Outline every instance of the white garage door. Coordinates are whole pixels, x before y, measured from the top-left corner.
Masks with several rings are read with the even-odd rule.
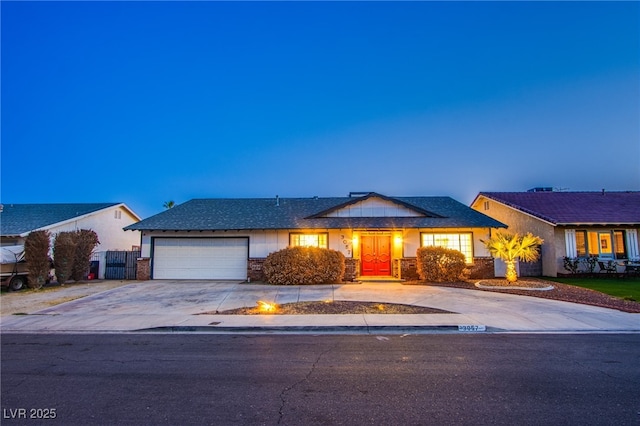
[[[154,242],[153,265],[153,279],[247,279],[248,239],[244,238],[156,238]]]

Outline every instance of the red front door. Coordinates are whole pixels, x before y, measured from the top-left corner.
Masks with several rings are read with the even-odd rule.
[[[361,275],[366,276],[391,276],[391,263],[390,240],[390,236],[375,236],[361,236],[361,261],[362,259]]]

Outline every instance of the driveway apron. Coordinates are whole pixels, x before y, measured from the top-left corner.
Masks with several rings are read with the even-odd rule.
[[[640,332],[640,314],[625,313],[609,309],[525,296],[434,286],[403,285],[399,283],[372,283],[296,286],[276,286],[225,281],[154,281],[133,283],[25,315],[4,315],[0,320],[1,332],[128,332],[156,328],[207,331],[257,331],[261,330],[302,332],[306,330],[344,332],[385,330],[412,331],[440,329],[457,331],[460,325],[478,325],[491,332]],[[420,314],[404,315],[382,314],[306,315],[225,315],[223,311],[243,307],[254,307],[258,301],[274,302],[280,304],[308,301],[332,301],[336,300],[408,304],[435,308],[452,312],[447,314]]]

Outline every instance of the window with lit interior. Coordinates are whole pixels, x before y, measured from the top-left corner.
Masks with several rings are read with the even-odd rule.
[[[328,242],[327,244],[328,237],[327,233],[317,233],[313,234],[301,233],[291,233],[290,236],[290,246],[293,247],[299,246],[304,247],[311,247],[328,248]]]
[[[464,254],[466,263],[469,264],[473,263],[472,237],[472,233],[448,233],[444,234],[434,233],[422,233],[422,246],[433,246],[442,247],[459,251]]]
[[[627,250],[625,242],[625,231],[619,230],[592,231],[580,230],[576,230],[576,255],[579,257],[593,256],[601,258],[627,259]]]

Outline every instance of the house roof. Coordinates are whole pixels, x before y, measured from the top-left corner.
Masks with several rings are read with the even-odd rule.
[[[420,217],[322,217],[321,212],[329,212],[353,202],[354,197],[312,198],[277,198],[215,199],[195,199],[126,227],[125,230],[192,231],[247,230],[284,229],[301,229],[428,228],[503,227],[505,225],[448,197],[382,197],[387,201],[391,201],[413,209],[420,213]],[[363,200],[371,197],[366,195],[355,200]]]
[[[0,214],[0,235],[5,236],[23,236],[34,230],[51,228],[49,227],[112,207],[121,205],[125,207],[134,217],[139,218],[135,214],[122,203],[88,203],[84,204],[71,203],[67,204],[3,204]]]
[[[473,204],[482,196],[501,203],[555,225],[584,225],[588,224],[601,225],[633,225],[640,224],[640,191],[616,192],[480,192]]]

